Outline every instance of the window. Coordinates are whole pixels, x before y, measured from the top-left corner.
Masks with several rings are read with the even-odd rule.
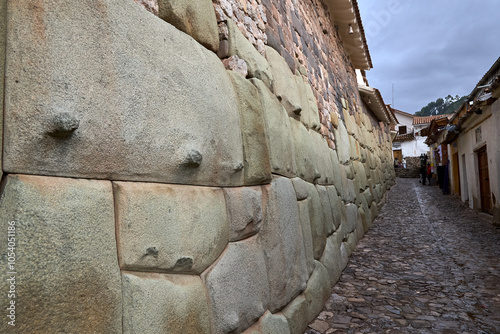
[[[407,126],[399,126],[399,134],[406,134],[407,132]]]

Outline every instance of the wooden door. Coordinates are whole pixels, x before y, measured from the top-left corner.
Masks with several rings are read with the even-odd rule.
[[[490,188],[489,176],[488,165],[488,161],[486,147],[484,147],[477,152],[478,156],[479,178],[480,191],[481,201],[481,211],[492,213],[491,193]]]
[[[394,157],[395,160],[397,158],[399,163],[401,163],[403,157],[402,154],[402,150],[395,150],[393,151]]]

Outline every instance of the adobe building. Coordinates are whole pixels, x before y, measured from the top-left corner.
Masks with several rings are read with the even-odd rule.
[[[498,201],[500,194],[500,146],[500,135],[498,130],[500,126],[500,57],[477,84],[466,100],[454,114],[444,122],[437,120],[431,124],[429,137],[427,142],[432,149],[435,157],[448,171],[445,181],[449,182],[449,192],[457,195],[474,210],[489,214],[494,223],[500,224],[500,205]]]
[[[372,67],[356,0],[217,1],[121,0],[69,0],[1,1],[0,39],[2,83],[2,189],[0,201],[1,297],[1,333],[303,333],[307,325],[320,312],[358,240],[371,225],[395,177],[392,162],[390,126],[396,124],[378,91],[369,87],[362,72]],[[360,72],[365,84],[358,85],[356,70]]]

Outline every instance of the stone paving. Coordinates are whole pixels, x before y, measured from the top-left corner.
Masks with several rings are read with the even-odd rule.
[[[332,295],[319,316],[308,327],[306,334],[355,333],[489,333],[500,333],[500,231],[481,215],[476,214],[454,196],[443,195],[439,187],[420,185],[417,179],[398,179],[396,184],[387,195],[387,202],[381,211],[372,228],[359,243],[339,281],[332,291]]]

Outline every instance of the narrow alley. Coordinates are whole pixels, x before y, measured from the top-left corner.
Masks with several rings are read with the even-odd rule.
[[[381,211],[372,228],[359,243],[340,279],[321,313],[308,327],[307,334],[352,333],[500,333],[500,229],[495,227],[485,218],[475,213],[453,196],[443,195],[439,187],[423,186],[415,179],[399,179],[387,195],[387,202]]]

